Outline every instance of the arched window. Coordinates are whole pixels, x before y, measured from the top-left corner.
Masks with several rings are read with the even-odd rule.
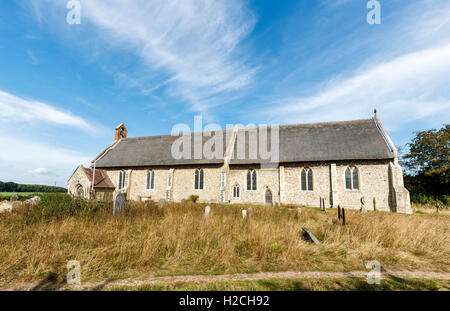
[[[257,188],[257,180],[256,171],[253,169],[249,169],[247,173],[247,190],[256,190]]]
[[[236,185],[233,188],[233,198],[239,198],[240,196],[240,188],[238,184],[234,184]]]
[[[155,189],[155,172],[153,170],[149,170],[147,173],[147,183],[146,188],[147,190],[151,190]]]
[[[125,171],[120,171],[119,175],[119,179],[118,188],[120,190],[128,187],[128,177],[129,177],[127,172]]]
[[[359,188],[359,176],[357,168],[353,166],[350,166],[346,169],[345,174],[345,181],[346,189],[349,190],[358,190]]]
[[[76,190],[76,196],[82,198],[84,198],[84,190],[82,186],[80,184]]]
[[[203,169],[196,169],[195,172],[194,189],[198,190],[202,190],[204,187],[204,173]]]
[[[304,168],[301,172],[301,190],[304,191],[312,191],[313,189],[313,174],[312,169],[308,168]]]

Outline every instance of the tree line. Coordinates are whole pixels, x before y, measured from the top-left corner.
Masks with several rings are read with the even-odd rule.
[[[12,182],[1,182],[0,180],[0,192],[54,192],[67,192],[67,189],[61,187],[42,185],[33,185],[19,184]]]
[[[439,204],[450,205],[450,167],[449,163],[450,155],[450,125],[446,124],[440,130],[434,129],[424,131],[416,132],[414,137],[406,146],[408,150],[400,159],[402,164],[406,170],[405,175],[405,186],[410,192],[412,202],[431,204]]]

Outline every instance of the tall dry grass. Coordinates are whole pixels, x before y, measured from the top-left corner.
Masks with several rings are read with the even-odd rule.
[[[340,271],[365,270],[367,260],[378,260],[383,266],[395,269],[415,269],[449,271],[450,247],[450,216],[441,214],[407,215],[378,212],[360,213],[356,211],[347,211],[347,226],[342,226],[336,221],[337,215],[335,210],[329,210],[326,214],[315,208],[303,208],[301,217],[296,217],[296,211],[284,208],[256,207],[247,219],[243,220],[241,214],[242,206],[212,205],[210,217],[204,215],[204,204],[169,204],[162,208],[153,203],[130,203],[126,205],[124,213],[113,218],[111,205],[97,206],[91,212],[62,216],[30,217],[30,209],[26,208],[0,216],[0,282],[12,282],[39,279],[51,273],[63,278],[67,272],[66,265],[69,260],[78,260],[81,264],[83,280],[102,280],[112,278],[137,277],[141,275],[196,274],[213,274],[245,272],[295,270],[311,271],[316,270]],[[307,227],[320,239],[322,245],[314,245],[301,238],[301,226]]]

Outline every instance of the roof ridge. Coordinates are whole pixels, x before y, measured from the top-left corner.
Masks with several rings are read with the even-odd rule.
[[[339,124],[359,122],[363,122],[372,121],[372,118],[368,119],[362,119],[342,121],[334,121],[316,122],[306,123],[284,124],[278,126],[280,127],[287,127],[302,126],[306,126],[332,124]],[[175,135],[169,134],[163,134],[161,135],[147,136],[129,137],[122,139],[123,141],[132,140],[146,139],[153,138],[167,137],[172,136],[170,137],[175,137],[179,134]],[[229,129],[226,129],[216,130],[197,132],[187,132],[190,134],[206,133],[213,132],[232,132],[233,128]],[[258,126],[254,127],[239,127],[239,131],[240,129],[247,130],[245,129],[261,128],[261,126]]]

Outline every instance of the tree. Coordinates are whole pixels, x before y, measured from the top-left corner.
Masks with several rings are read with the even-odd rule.
[[[409,152],[402,156],[402,164],[413,174],[405,178],[406,183],[412,191],[435,196],[449,195],[449,190],[450,186],[449,182],[450,170],[449,160],[450,154],[450,125],[446,124],[439,130],[434,129],[425,131],[416,132],[414,137],[411,142],[407,144]]]

